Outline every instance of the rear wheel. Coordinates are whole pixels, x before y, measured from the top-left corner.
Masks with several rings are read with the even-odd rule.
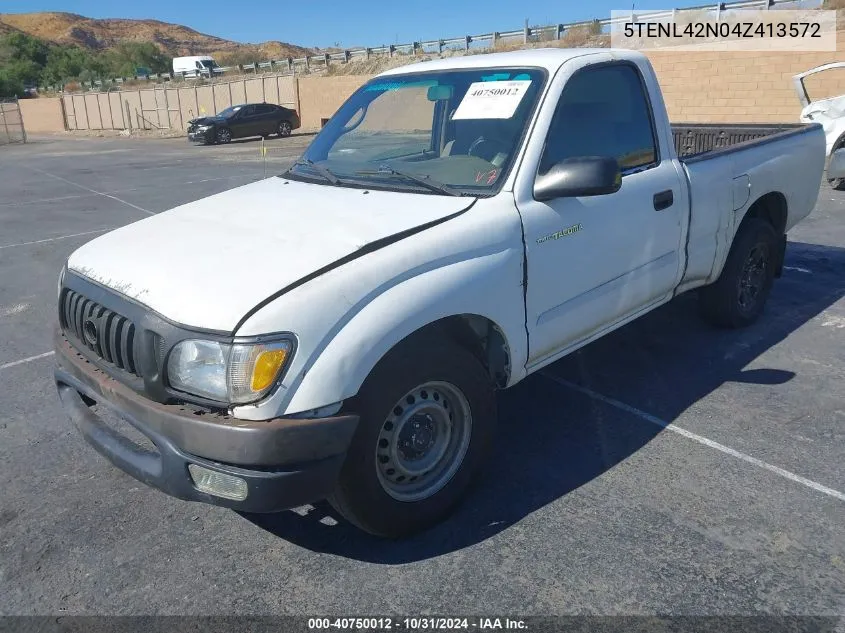
[[[715,283],[700,289],[699,303],[703,317],[716,326],[728,328],[738,328],[748,326],[758,319],[764,308],[774,281],[778,258],[778,244],[776,232],[767,221],[757,218],[750,218],[743,221],[731,247],[722,273]]]
[[[217,131],[216,135],[216,139],[217,143],[222,144],[226,144],[230,142],[232,138],[231,131],[227,128],[222,128]]]
[[[287,137],[291,135],[292,129],[291,122],[284,120],[279,123],[277,129],[277,133],[279,137]]]
[[[462,498],[488,452],[496,423],[495,394],[491,380],[484,366],[467,350],[449,342],[428,339],[425,343],[400,345],[381,361],[365,382],[350,408],[360,415],[361,419],[341,473],[339,483],[329,501],[347,520],[371,534],[391,538],[406,536],[430,527],[445,517]]]

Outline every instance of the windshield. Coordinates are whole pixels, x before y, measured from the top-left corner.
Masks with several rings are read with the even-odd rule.
[[[240,110],[242,106],[231,106],[221,111],[217,116],[223,118],[227,118],[233,115]]]
[[[215,68],[217,67],[216,63],[212,60],[202,60],[201,62],[204,67],[209,68]]]
[[[498,69],[468,69],[389,76],[372,80],[355,92],[325,126],[287,175],[325,181],[327,170],[335,185],[377,187],[459,195],[489,195],[497,191],[510,169],[546,78],[544,71],[532,68]]]

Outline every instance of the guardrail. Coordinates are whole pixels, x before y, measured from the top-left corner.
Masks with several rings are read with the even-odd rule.
[[[333,62],[347,63],[358,60],[367,60],[374,56],[408,55],[442,53],[446,49],[469,51],[473,45],[483,45],[479,48],[494,48],[502,42],[509,42],[519,38],[525,44],[535,41],[550,41],[563,39],[569,30],[588,28],[599,28],[602,32],[615,24],[627,22],[629,18],[618,17],[531,27],[527,24],[521,29],[407,43],[348,49],[337,52],[259,62],[245,65],[218,67],[206,78],[213,81],[214,77],[234,72],[242,73],[251,71],[256,74],[261,70],[291,74],[327,68]],[[664,11],[632,11],[630,19],[635,22],[650,22],[674,18],[677,14],[695,11],[714,11],[719,15],[724,11],[757,9],[767,10],[775,8],[779,5],[795,5],[798,0],[739,0]],[[101,90],[110,84],[115,87],[132,80],[169,81],[179,78],[170,73],[161,73],[77,83],[84,88]],[[47,91],[64,91],[64,85],[41,88]]]

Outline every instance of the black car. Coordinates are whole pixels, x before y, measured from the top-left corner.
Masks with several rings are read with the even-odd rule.
[[[277,105],[265,103],[236,105],[225,109],[215,116],[192,119],[188,123],[188,140],[207,144],[218,143],[227,143],[236,138],[259,136],[268,137],[275,134],[282,138],[288,136],[301,125],[296,111]]]

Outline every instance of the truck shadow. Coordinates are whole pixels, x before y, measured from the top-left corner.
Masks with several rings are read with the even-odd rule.
[[[500,426],[496,445],[481,480],[450,519],[424,533],[403,541],[384,541],[367,535],[343,521],[327,503],[275,515],[243,515],[246,519],[271,533],[307,549],[379,564],[402,564],[431,558],[475,545],[525,519],[542,508],[595,479],[638,451],[663,431],[661,427],[563,386],[556,379],[583,386],[652,414],[669,424],[688,408],[727,382],[773,385],[786,383],[796,375],[792,371],[764,368],[745,370],[746,366],[845,295],[845,248],[790,242],[786,265],[790,267],[776,284],[763,319],[747,330],[725,331],[712,328],[698,318],[694,293],[684,296],[567,357],[499,395]]]

